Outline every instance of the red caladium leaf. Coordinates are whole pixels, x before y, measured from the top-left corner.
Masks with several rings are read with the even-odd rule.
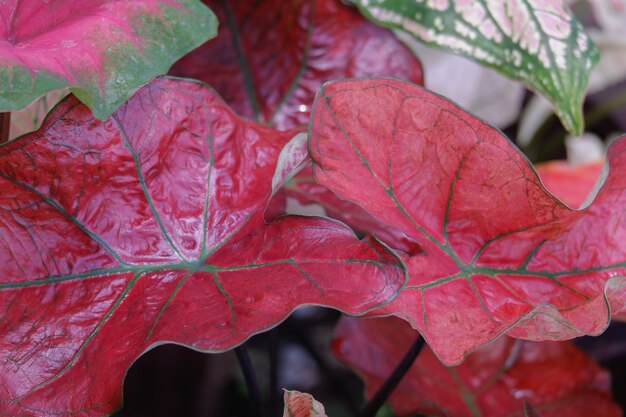
[[[574,165],[566,161],[550,161],[550,162],[538,164],[535,167],[545,187],[562,201],[572,207],[576,208],[581,206],[593,188],[600,175],[603,165],[603,161],[599,161],[578,165]]]
[[[537,170],[545,187],[556,196],[571,207],[580,207],[589,196],[600,176],[604,165],[602,160],[583,164],[573,164],[567,161],[552,161],[535,165]],[[626,311],[621,311],[613,313],[612,318],[617,320],[626,321]]]
[[[336,192],[341,197],[357,203],[381,222],[405,233],[423,248],[424,253],[407,259],[410,281],[397,299],[377,312],[382,315],[397,315],[406,319],[422,334],[442,361],[448,364],[457,364],[472,350],[506,332],[511,336],[533,340],[562,340],[585,334],[599,334],[609,322],[609,303],[614,313],[624,310],[626,296],[621,288],[626,272],[626,223],[621,222],[625,202],[626,140],[616,140],[609,150],[610,174],[592,204],[582,211],[570,209],[546,191],[529,161],[497,130],[468,114],[449,101],[411,84],[387,78],[328,83],[317,96],[310,129],[310,144],[316,181]]]
[[[285,390],[284,399],[285,404],[283,417],[327,417],[324,407],[321,403],[315,400],[310,394],[294,391]]]
[[[197,0],[59,0],[51,1],[29,0],[6,0],[0,6],[0,110],[16,110],[24,107],[44,93],[68,86],[99,118],[106,118],[136,90],[157,75],[167,72],[173,62],[214,35],[217,29],[217,21],[213,13]]]
[[[282,189],[285,197],[293,198],[303,205],[316,204],[323,208],[326,214],[330,217],[340,220],[359,232],[373,234],[394,249],[413,255],[419,253],[421,248],[403,233],[392,228],[375,219],[362,208],[346,200],[340,198],[327,188],[315,182],[311,167],[308,166],[287,182]],[[567,161],[551,161],[534,165],[545,187],[558,198],[571,207],[579,207],[591,192],[600,175],[604,162],[600,160],[594,162],[582,164],[573,164]]]
[[[428,347],[423,350],[389,399],[392,408],[397,415],[422,414],[451,417],[524,417],[524,402],[528,402],[543,417],[584,417],[588,416],[607,417],[621,417],[621,410],[611,399],[609,373],[598,366],[589,356],[568,342],[526,342],[503,337],[471,354],[465,362],[457,367],[445,367]],[[366,396],[372,397],[401,360],[406,351],[418,335],[407,323],[396,318],[358,319],[346,317],[340,320],[332,350],[339,359],[353,368],[366,383]]]
[[[105,122],[96,121],[87,108],[71,96],[53,110],[40,130],[0,147],[0,263],[4,266],[0,286],[0,410],[7,415],[50,415],[101,416],[120,405],[122,378],[133,359],[157,343],[175,342],[210,351],[225,350],[276,324],[302,303],[332,306],[352,314],[362,313],[392,298],[404,283],[404,272],[393,254],[375,241],[359,241],[345,226],[320,218],[286,217],[266,226],[260,214],[272,191],[271,181],[281,148],[295,132],[280,133],[239,118],[204,84],[160,78],[142,89]]]
[[[418,83],[423,82],[421,65],[411,52],[389,31],[379,27],[363,18],[355,8],[348,7],[337,0],[267,0],[262,2],[249,0],[205,0],[222,23],[217,37],[182,59],[173,68],[171,74],[202,80],[212,85],[238,113],[276,127],[281,130],[307,124],[314,96],[324,81],[342,78],[368,76],[392,76]]]
[[[285,197],[295,199],[303,205],[317,204],[323,208],[326,215],[332,218],[337,219],[347,224],[355,231],[372,234],[394,249],[414,256],[422,251],[421,247],[404,233],[379,221],[358,205],[340,198],[326,187],[315,182],[310,164],[294,177],[286,182],[281,191]]]

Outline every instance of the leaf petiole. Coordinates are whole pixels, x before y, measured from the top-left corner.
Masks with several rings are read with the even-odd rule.
[[[242,371],[248,390],[252,411],[250,415],[253,417],[263,417],[261,398],[259,386],[255,370],[248,353],[247,349],[242,345],[234,349]]]
[[[375,417],[378,411],[398,385],[405,375],[409,370],[423,348],[425,344],[424,339],[418,335],[418,336],[397,366],[381,387],[366,405],[359,417]]]

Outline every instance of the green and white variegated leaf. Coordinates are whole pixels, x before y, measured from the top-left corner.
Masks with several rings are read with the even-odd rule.
[[[356,3],[364,14],[380,25],[404,30],[431,46],[455,52],[471,58],[484,65],[491,67],[512,78],[523,81],[532,89],[546,96],[553,104],[557,114],[566,128],[572,133],[577,135],[583,132],[582,104],[590,70],[598,59],[598,52],[581,25],[573,16],[561,0],[356,0]]]

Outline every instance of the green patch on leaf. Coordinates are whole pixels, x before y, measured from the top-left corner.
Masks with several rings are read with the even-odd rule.
[[[217,19],[210,9],[197,0],[137,0],[125,2],[88,0],[81,2],[57,1],[43,5],[32,0],[0,5],[2,16],[8,16],[7,29],[0,37],[0,112],[22,109],[40,96],[50,91],[67,87],[101,119],[108,117],[140,87],[158,75],[167,72],[172,63],[216,34],[217,30]]]

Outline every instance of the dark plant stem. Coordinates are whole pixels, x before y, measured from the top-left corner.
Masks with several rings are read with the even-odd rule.
[[[425,344],[424,339],[420,336],[418,336],[405,355],[389,377],[370,401],[366,405],[359,417],[375,417],[378,411],[386,401],[389,396],[395,389],[420,353]]]
[[[3,112],[1,113],[0,114],[0,143],[4,143],[8,141],[9,140],[10,120],[11,113],[9,112]]]
[[[246,348],[242,345],[234,349],[247,385],[252,409],[251,417],[263,417],[263,413],[261,399],[260,391],[254,367],[251,361]]]

